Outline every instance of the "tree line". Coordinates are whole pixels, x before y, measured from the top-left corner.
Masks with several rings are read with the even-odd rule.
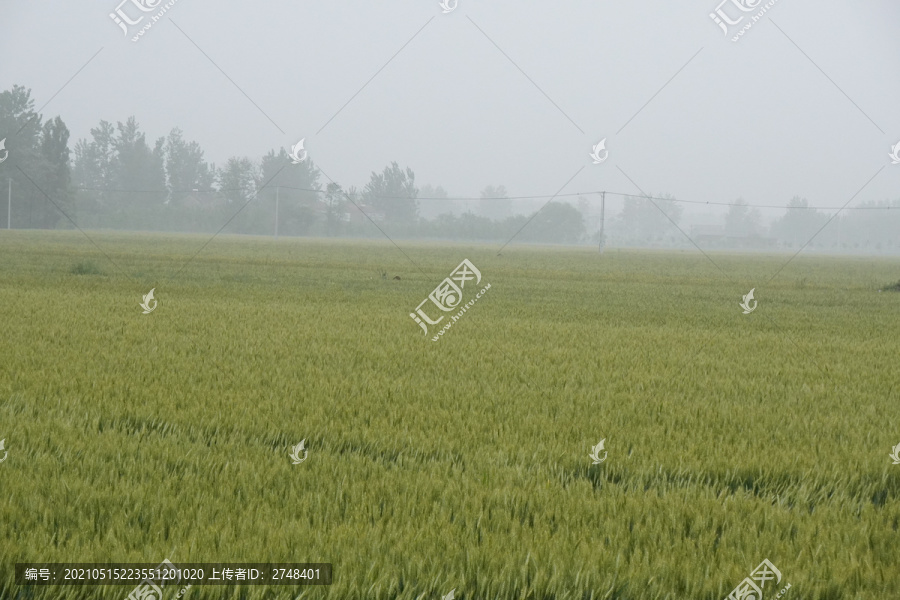
[[[277,232],[283,235],[378,235],[377,228],[395,235],[480,239],[501,238],[524,225],[528,217],[512,215],[504,186],[486,186],[479,212],[454,215],[441,209],[430,220],[419,213],[419,193],[413,170],[393,162],[372,175],[362,190],[325,181],[311,158],[294,165],[285,149],[272,150],[258,160],[232,156],[221,167],[205,160],[203,150],[197,141],[188,141],[177,127],[164,136],[149,141],[134,116],[116,124],[103,120],[69,150],[69,131],[60,116],[46,122],[35,112],[30,90],[18,85],[0,94],[0,136],[5,132],[9,159],[0,165],[0,179],[12,181],[12,222],[16,228],[68,228],[76,225],[84,229],[110,228],[173,231],[215,231],[231,218],[227,232],[272,235],[277,215]],[[572,207],[561,203],[546,209],[523,239],[542,241],[576,241],[585,233],[580,213]],[[442,187],[424,186],[430,209],[448,197]]]
[[[372,174],[362,190],[326,180],[310,158],[293,165],[285,148],[273,149],[257,160],[233,156],[220,166],[207,162],[199,142],[186,140],[181,129],[173,128],[167,135],[149,141],[134,116],[116,124],[103,120],[69,150],[70,132],[60,115],[46,121],[35,110],[30,90],[18,85],[0,93],[0,139],[4,139],[8,156],[0,165],[0,181],[13,189],[10,220],[14,228],[101,228],[207,232],[216,231],[227,222],[226,232],[265,235],[278,235],[379,236],[496,241],[513,237],[522,242],[577,243],[600,241],[600,223],[595,201],[579,198],[578,203],[534,201],[525,215],[520,202],[518,212],[503,185],[487,185],[477,200],[451,199],[441,186],[417,186],[414,171],[395,162]],[[604,237],[616,244],[683,246],[686,230],[679,231],[684,209],[673,196],[655,198],[625,196],[622,212],[605,220]],[[740,199],[729,207],[717,243],[762,241],[761,245],[801,245],[827,222],[828,216],[809,208],[807,200],[797,197],[789,200],[784,217],[765,228],[759,212]],[[900,211],[861,210],[838,216],[839,224],[828,228],[817,242],[842,247],[900,248],[895,239],[900,221]],[[891,204],[871,203],[872,208],[900,207],[900,200]],[[0,227],[8,226],[6,211],[0,211]]]
[[[822,250],[851,251],[900,252],[900,200],[865,201],[835,216],[812,207],[806,198],[794,196],[787,202],[785,212],[778,218],[767,224],[763,222],[760,209],[749,206],[742,197],[730,204],[718,224],[706,227],[693,227],[682,223],[683,208],[674,197],[666,195],[656,198],[625,196],[623,210],[607,223],[606,236],[615,245],[674,247],[689,247],[692,241],[709,248],[742,248],[753,249],[798,248],[805,246]]]

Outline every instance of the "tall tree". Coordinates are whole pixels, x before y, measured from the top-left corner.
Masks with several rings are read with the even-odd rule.
[[[44,228],[55,228],[63,219],[66,223],[75,218],[70,192],[71,172],[69,160],[70,154],[68,143],[70,132],[61,118],[57,116],[43,125],[40,148],[40,160],[41,170],[40,181],[45,202],[38,201],[36,206],[37,226]],[[65,220],[60,210],[64,211],[69,218]]]
[[[240,207],[255,197],[259,183],[259,169],[249,158],[230,157],[226,163],[225,167],[218,171],[217,176],[220,192],[230,205]]]
[[[288,235],[305,235],[316,220],[317,210],[320,206],[321,185],[319,181],[320,174],[310,157],[295,165],[284,147],[277,152],[271,150],[262,157],[260,172],[261,187],[257,199],[253,206],[255,215],[265,215],[267,232],[272,230],[267,228],[273,223],[276,195],[279,202],[279,232]]]
[[[522,232],[522,241],[557,243],[575,243],[581,240],[585,233],[584,221],[581,213],[571,204],[551,201],[535,215],[533,219]]]
[[[11,160],[17,165],[20,159],[34,158],[37,154],[42,130],[41,117],[34,110],[34,101],[31,97],[31,90],[15,84],[12,89],[0,92],[0,139],[5,139],[5,148],[9,153],[6,163]]]
[[[758,209],[749,207],[743,199],[739,198],[734,204],[730,205],[729,209],[725,216],[725,235],[741,237],[752,235],[759,234],[761,230],[761,215]]]
[[[44,180],[42,173],[46,165],[41,153],[41,147],[43,131],[41,115],[35,112],[30,90],[15,84],[12,89],[0,92],[0,139],[4,144],[3,155],[5,159],[0,168],[4,192],[6,191],[8,181],[12,183],[12,224],[17,227],[43,227],[49,214],[48,201],[35,185],[43,188],[48,182]],[[2,222],[6,225],[7,210],[2,210]]]
[[[784,242],[792,246],[805,244],[811,240],[816,233],[827,221],[828,217],[814,209],[810,208],[808,200],[795,195],[788,203],[785,215],[772,225],[772,230],[775,235]]]
[[[900,238],[897,234],[900,229],[900,206],[900,198],[892,201],[864,201],[858,205],[861,210],[845,211],[838,215],[815,240],[829,240],[832,245],[837,245],[842,248],[847,247],[860,247],[866,248],[874,246],[876,250],[881,243],[891,249],[900,247]]]
[[[387,221],[396,225],[410,225],[416,222],[418,209],[416,199],[419,190],[415,187],[415,175],[408,166],[404,172],[395,161],[381,173],[372,172],[370,179],[363,191],[365,202],[384,214]]]
[[[327,184],[323,198],[326,206],[325,219],[325,226],[326,234],[330,236],[334,236],[339,234],[343,228],[347,202],[344,192],[339,184],[332,182]]]
[[[502,185],[494,186],[489,184],[480,192],[479,211],[479,215],[486,218],[496,221],[501,221],[512,215],[512,204],[508,197],[506,188]]]
[[[113,206],[115,167],[115,127],[110,123],[102,119],[97,127],[90,129],[91,140],[80,139],[75,145],[74,152],[73,183],[75,187],[75,198],[80,222],[90,226],[99,226],[107,223],[104,220],[107,213]]]
[[[165,150],[165,163],[169,197],[167,201],[172,203],[176,206],[181,206],[185,198],[196,190],[200,192],[213,192],[215,177],[215,166],[207,163],[203,158],[204,152],[196,141],[186,142],[180,129],[174,128],[166,139]]]
[[[448,194],[442,186],[433,186],[427,183],[419,191],[417,197],[421,219],[433,219],[442,214],[454,213],[455,202],[448,200]]]
[[[659,198],[632,196],[625,196],[623,210],[616,220],[623,236],[632,240],[649,241],[660,238],[667,233],[677,232],[671,222],[679,223],[684,209],[675,202],[675,198],[667,194]]]
[[[578,210],[582,215],[585,225],[586,230],[593,232],[599,230],[601,216],[600,205],[600,198],[595,196],[593,201],[583,196],[579,196],[577,202]]]
[[[126,122],[117,124],[118,135],[114,143],[115,151],[113,185],[116,189],[117,203],[119,209],[134,216],[138,214],[146,215],[155,208],[160,208],[166,199],[165,174],[161,164],[160,147],[158,141],[155,151],[150,148],[133,115]]]

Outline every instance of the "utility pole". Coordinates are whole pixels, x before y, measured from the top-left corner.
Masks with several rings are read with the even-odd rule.
[[[602,254],[605,244],[605,190],[601,194],[601,212],[600,235],[599,250]]]
[[[11,176],[8,179],[8,210],[7,229],[9,230],[11,227]]]
[[[280,186],[276,186],[276,196],[275,217],[274,232],[274,236],[277,240],[278,234],[278,222],[279,206],[279,202]]]

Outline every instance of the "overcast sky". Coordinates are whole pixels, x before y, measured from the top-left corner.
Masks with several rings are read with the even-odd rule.
[[[116,122],[134,114],[151,142],[177,126],[204,148],[207,160],[222,165],[229,156],[259,157],[272,148],[289,147],[301,138],[315,164],[337,183],[363,186],[371,173],[394,161],[415,170],[417,184],[441,185],[453,196],[476,195],[487,184],[502,184],[515,196],[593,191],[670,193],[683,200],[783,205],[796,194],[819,206],[843,206],[863,187],[852,203],[900,198],[900,165],[892,165],[888,153],[900,137],[900,4],[895,1],[778,0],[736,43],[730,37],[758,11],[743,13],[729,0],[721,10],[732,18],[748,15],[726,35],[709,16],[720,1],[661,2],[459,0],[456,9],[444,15],[438,0],[374,2],[179,0],[136,43],[129,40],[158,11],[143,13],[129,0],[120,9],[132,18],[148,15],[126,35],[109,16],[121,0],[0,2],[0,89],[19,84],[29,87],[45,118],[61,115],[72,132],[70,148],[102,119]],[[589,156],[592,145],[605,138],[609,159],[596,166]]]

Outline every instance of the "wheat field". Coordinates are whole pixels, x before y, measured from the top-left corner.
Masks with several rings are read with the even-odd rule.
[[[16,586],[12,572],[16,562],[329,562],[335,571],[332,586],[192,586],[184,598],[435,599],[450,593],[464,600],[722,600],[765,558],[777,565],[791,600],[900,599],[900,469],[888,456],[900,439],[899,294],[886,288],[900,278],[900,260],[724,253],[627,251],[556,247],[463,245],[376,241],[215,237],[151,234],[55,232],[1,231],[0,236],[0,433],[9,456],[0,466],[0,598],[125,598],[130,586]],[[463,259],[471,260],[491,288],[435,343],[408,316]],[[744,315],[738,303],[753,287],[759,308]],[[295,466],[288,453],[303,439],[309,457]],[[152,287],[159,306],[148,315],[138,305]],[[608,457],[596,466],[587,455],[603,439]]]

